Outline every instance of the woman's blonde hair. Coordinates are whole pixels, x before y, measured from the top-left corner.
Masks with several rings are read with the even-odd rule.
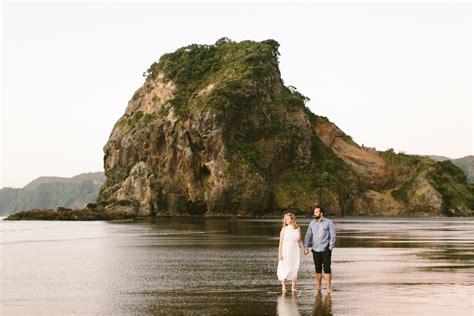
[[[293,220],[293,221],[291,225],[292,225],[294,229],[298,228],[298,226],[296,222],[296,218],[295,214],[294,214],[290,212],[291,213],[286,213],[284,216],[283,221],[283,225],[281,226],[285,227],[286,225],[285,219],[287,215],[288,216]]]

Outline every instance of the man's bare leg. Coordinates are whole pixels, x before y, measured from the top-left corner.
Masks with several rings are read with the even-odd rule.
[[[321,290],[322,273],[316,273],[316,279],[315,277],[316,281],[317,289],[318,291]]]
[[[331,292],[331,273],[325,273],[325,279],[327,287],[327,292]]]

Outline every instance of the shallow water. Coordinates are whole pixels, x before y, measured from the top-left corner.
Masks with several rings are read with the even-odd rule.
[[[276,274],[279,220],[166,219],[142,222],[59,222],[37,221],[0,221],[0,262],[0,311],[2,315],[23,314],[202,314],[221,315],[225,314],[332,315],[471,315],[474,308],[474,220],[469,218],[373,218],[358,217],[334,219],[338,236],[333,255],[333,292],[329,295],[324,291],[317,293],[314,284],[314,266],[310,255],[302,257],[299,275],[297,295],[282,296]],[[303,219],[299,221],[305,233],[309,219]]]

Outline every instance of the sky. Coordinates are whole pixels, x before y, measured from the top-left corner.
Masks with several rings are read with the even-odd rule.
[[[115,123],[124,113],[129,100],[144,81],[143,72],[163,54],[191,44],[212,44],[224,36],[236,41],[276,39],[280,44],[280,68],[285,84],[294,86],[312,100],[307,104],[314,113],[327,117],[359,144],[381,150],[392,148],[397,152],[426,155],[440,155],[457,158],[473,154],[472,63],[472,6],[470,2],[359,3],[293,2],[151,2],[136,3],[118,2],[13,2],[3,1],[1,5],[1,72],[0,187],[22,187],[40,176],[70,177],[85,172],[103,171],[103,149]]]

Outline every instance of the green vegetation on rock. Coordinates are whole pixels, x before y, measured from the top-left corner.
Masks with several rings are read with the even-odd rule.
[[[261,42],[247,41],[235,42],[225,38],[219,40],[213,45],[200,45],[194,44],[181,48],[174,52],[163,55],[158,62],[152,64],[146,73],[147,79],[155,79],[160,72],[164,73],[166,81],[173,81],[177,87],[171,102],[178,116],[185,116],[192,107],[198,107],[219,108],[229,106],[245,110],[245,107],[254,102],[252,98],[255,94],[272,88],[271,86],[276,80],[281,82],[278,65],[279,45],[274,39]],[[285,92],[279,101],[291,108],[303,104],[308,99],[294,89],[285,88]],[[209,87],[209,91],[204,91]],[[276,100],[267,100],[271,102]]]
[[[444,209],[445,215],[451,216],[453,215],[473,215],[474,211],[474,184],[466,184],[467,178],[463,171],[458,167],[454,165],[451,161],[441,161],[437,163],[437,167],[434,171],[430,173],[430,179],[433,186],[442,194],[444,203]],[[463,210],[462,214],[454,211],[458,208]]]

